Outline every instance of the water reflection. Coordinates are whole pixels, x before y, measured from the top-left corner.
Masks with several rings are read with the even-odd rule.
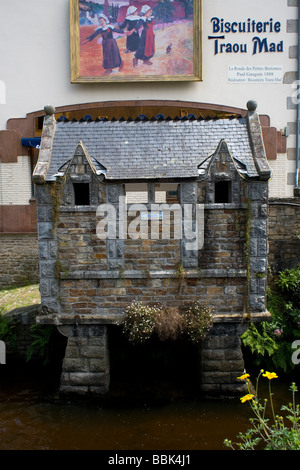
[[[43,375],[33,378],[20,374],[16,377],[1,377],[0,390],[0,450],[212,450],[224,450],[223,442],[224,438],[235,440],[237,434],[249,428],[250,406],[242,405],[238,398],[224,401],[220,400],[208,400],[192,397],[176,396],[166,392],[158,398],[149,399],[150,395],[140,396],[139,401],[131,400],[127,401],[114,395],[110,399],[89,401],[77,400],[63,400],[59,399]],[[284,385],[278,390],[278,386],[274,387],[275,393],[275,406],[280,407],[286,400],[288,386]]]
[[[47,394],[43,381],[17,381],[11,380],[1,384],[0,403],[0,450],[122,450],[205,450],[224,449],[223,442],[225,437],[233,437],[247,425],[249,410],[245,407],[241,406],[238,399],[228,401],[200,400],[189,398],[167,398],[138,404],[119,402],[115,399],[106,401],[63,401]]]

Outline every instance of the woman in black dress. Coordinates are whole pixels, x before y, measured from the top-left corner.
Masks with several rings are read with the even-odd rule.
[[[124,34],[124,31],[110,24],[108,18],[104,14],[100,14],[98,19],[100,26],[94,32],[94,33],[86,38],[83,44],[91,41],[101,34],[102,38],[103,62],[103,67],[105,70],[105,74],[111,73],[113,68],[119,67],[119,72],[123,66],[123,62],[121,58],[118,46],[113,36],[113,32]]]
[[[126,49],[125,53],[133,52],[137,50],[139,43],[139,34],[136,27],[140,19],[138,15],[138,10],[134,5],[130,5],[127,10],[126,17],[123,23],[119,25],[119,29],[127,29]]]
[[[151,59],[155,52],[155,42],[154,27],[154,23],[152,15],[152,8],[147,5],[143,5],[140,14],[145,15],[142,16],[138,25],[137,26],[138,30],[141,26],[143,29],[140,38],[139,46],[137,50],[133,59],[133,66],[136,67],[138,63],[138,60],[142,60],[144,64],[152,65]]]

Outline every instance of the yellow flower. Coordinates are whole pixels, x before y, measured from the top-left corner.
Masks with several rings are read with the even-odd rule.
[[[263,374],[263,377],[267,377],[270,380],[274,378],[278,378],[277,374],[275,372],[271,372],[265,371],[267,372]]]
[[[239,380],[244,380],[248,378],[249,376],[250,378],[250,375],[246,373],[244,374],[239,377],[236,378]]]
[[[251,400],[253,399],[255,395],[251,394],[248,394],[240,398],[241,402],[244,403],[247,401]]]

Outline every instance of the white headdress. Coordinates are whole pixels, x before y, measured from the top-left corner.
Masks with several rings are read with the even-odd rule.
[[[128,7],[126,15],[128,16],[133,14],[133,13],[137,11],[137,8],[133,5],[132,5]]]
[[[100,14],[99,14],[98,18],[103,18],[108,25],[109,21],[107,17],[102,13]]]
[[[147,5],[143,5],[141,9],[141,13],[145,14],[146,13],[151,9],[151,7]]]
[[[105,20],[106,24],[107,25],[101,28],[104,30],[108,29],[109,21],[109,19],[102,13],[98,15],[98,19],[103,18]]]
[[[138,9],[133,5],[132,5],[128,7],[126,15],[126,19],[133,20],[139,20],[139,16],[137,15]]]

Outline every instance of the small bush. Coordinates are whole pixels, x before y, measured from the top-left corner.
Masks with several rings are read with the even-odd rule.
[[[43,361],[43,365],[47,365],[50,361],[51,336],[52,336],[54,329],[53,325],[43,325],[35,324],[30,326],[30,332],[32,340],[30,345],[27,351],[27,361],[29,361],[35,356],[40,357]]]
[[[287,301],[291,301],[295,309],[296,308],[300,308],[300,264],[298,267],[290,269],[286,269],[280,273],[279,278],[277,282],[277,285],[279,289],[283,294],[286,298]]]
[[[267,305],[272,317],[271,322],[263,322],[256,324],[251,324],[249,329],[241,336],[243,344],[251,349],[252,354],[254,354],[254,362],[259,365],[265,367],[273,367],[287,374],[291,373],[295,366],[292,361],[292,356],[293,352],[292,345],[294,341],[300,339],[300,267],[288,269],[281,272],[272,289],[268,289]]]
[[[140,301],[135,301],[124,311],[123,330],[131,342],[141,343],[149,339],[153,333],[157,334],[160,340],[175,339],[183,334],[187,334],[188,338],[194,343],[203,340],[207,334],[213,323],[213,317],[211,309],[202,305],[200,302],[195,302],[188,308],[181,311],[177,308],[173,307],[165,308],[160,305],[148,306]]]
[[[2,340],[8,345],[9,345],[10,350],[14,351],[16,349],[17,337],[16,330],[17,322],[13,319],[12,318],[5,315],[1,314],[1,307],[0,309],[0,340]]]
[[[213,317],[212,310],[208,307],[196,301],[184,313],[185,325],[185,329],[187,334],[193,343],[197,343],[205,338],[209,330],[213,324]]]
[[[141,343],[149,339],[153,332],[155,325],[155,321],[157,316],[160,311],[160,307],[156,306],[150,307],[138,301],[134,301],[125,311],[125,316],[123,324],[123,329],[125,333],[128,337],[130,341],[134,342]]]
[[[179,312],[178,308],[172,307],[167,309],[163,307],[159,312],[156,318],[155,327],[154,331],[156,332],[160,340],[163,341],[167,339],[171,339],[175,340],[182,334],[185,329],[185,321],[183,317]]]

